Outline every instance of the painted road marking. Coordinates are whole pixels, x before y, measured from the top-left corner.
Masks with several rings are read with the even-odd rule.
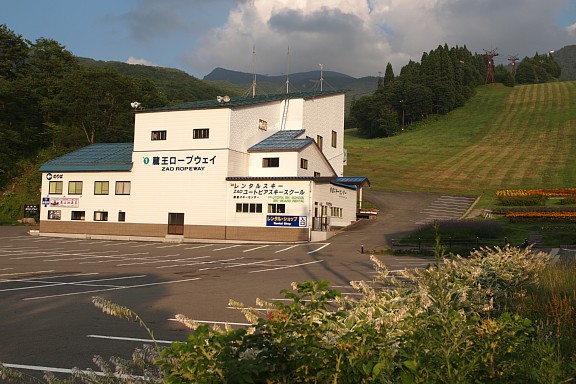
[[[193,260],[207,258],[212,257],[210,256],[200,256],[180,259],[162,260],[157,260],[157,258],[166,257],[170,257],[179,256],[179,254],[175,254],[177,255],[168,255],[164,256],[150,257],[153,261],[144,261],[140,262],[128,263],[119,264],[116,266],[127,266],[136,265],[153,264],[158,263],[175,262],[189,260]]]
[[[193,322],[203,324],[210,324],[225,325],[246,326],[250,326],[253,324],[249,323],[230,322],[220,321],[213,321],[203,320],[189,319]],[[170,318],[169,321],[173,321],[176,322],[181,323],[180,321],[174,318]]]
[[[214,244],[203,244],[205,245],[200,245],[192,247],[186,248],[185,248],[186,250],[190,250],[194,249],[208,247],[216,245]]]
[[[256,250],[267,247],[269,247],[269,245],[264,245],[260,246],[248,249],[243,251],[244,252],[248,252]]]
[[[193,281],[201,279],[199,278],[192,278],[190,279],[186,279],[170,281],[162,282],[151,283],[141,284],[129,286],[125,286],[109,288],[93,290],[60,294],[42,296],[26,298],[22,299],[24,301],[35,300],[60,297],[79,295],[93,293],[108,291],[129,289],[147,287],[152,286],[163,285]]]
[[[311,262],[305,263],[303,263],[292,265],[280,267],[266,269],[253,271],[249,271],[249,273],[258,273],[262,272],[278,270],[283,269],[293,268],[306,265],[314,264],[318,263],[323,262],[323,260],[320,260]]]
[[[277,253],[278,253],[286,251],[296,247],[298,247],[298,245],[294,245],[277,251],[274,252]]]
[[[93,335],[87,335],[86,337],[112,340],[129,341],[140,342],[151,343],[166,344],[170,344],[177,341],[175,341],[150,339],[138,338],[123,337],[119,336],[113,336],[95,335],[91,334]]]
[[[207,264],[213,264],[219,262],[225,262],[237,260],[244,259],[244,257],[237,257],[235,258],[227,259],[210,261],[206,261],[195,263],[177,264],[173,265],[161,266],[155,268],[159,268],[157,269],[169,268],[185,266],[189,266]]]
[[[233,245],[224,247],[221,248],[213,249],[213,251],[217,251],[229,249],[241,246],[239,245]]]
[[[254,262],[246,263],[236,263],[231,265],[214,267],[204,268],[199,269],[198,271],[202,271],[216,269],[222,269],[238,267],[245,266],[253,265],[271,262],[279,261],[281,259],[273,259],[271,260],[263,260]]]
[[[91,284],[87,284],[90,283],[107,281],[118,280],[122,280],[129,279],[146,277],[148,275],[137,275],[135,276],[122,277],[110,278],[106,278],[94,280],[88,280],[76,282],[48,282],[40,280],[31,280],[30,282],[38,283],[47,285],[41,285],[22,287],[12,288],[0,289],[0,292],[13,291],[24,290],[28,290],[42,288],[49,288],[57,286],[63,286],[67,285],[74,286],[91,286],[114,287],[122,287],[120,286],[105,285]]]
[[[321,246],[321,247],[307,253],[310,254],[317,252],[326,247],[331,244],[329,243],[324,244],[326,245]]]

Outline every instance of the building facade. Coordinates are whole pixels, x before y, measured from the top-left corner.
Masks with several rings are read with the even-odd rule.
[[[356,220],[356,210],[361,189],[368,181],[364,178],[344,178],[343,173],[346,156],[343,144],[344,122],[344,93],[340,91],[271,95],[232,99],[226,98],[150,110],[135,111],[134,143],[94,144],[47,162],[40,167],[43,179],[40,235],[97,237],[160,238],[192,241],[201,239],[243,241],[308,241],[323,238],[335,228],[345,227]]]

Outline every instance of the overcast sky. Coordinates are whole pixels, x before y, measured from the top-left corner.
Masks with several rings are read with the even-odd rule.
[[[0,13],[0,23],[27,39],[34,41],[41,37],[57,40],[76,56],[177,68],[201,79],[217,67],[240,71],[273,75],[318,70],[321,63],[325,70],[341,72],[355,77],[376,76],[391,62],[396,74],[409,60],[420,61],[422,53],[443,44],[465,46],[473,52],[480,53],[496,49],[495,64],[507,64],[510,56],[516,55],[520,58],[559,49],[567,45],[576,44],[576,0],[98,0],[92,1],[70,0],[15,0],[3,2]]]

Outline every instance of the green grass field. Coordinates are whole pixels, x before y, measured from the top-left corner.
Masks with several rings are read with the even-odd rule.
[[[393,190],[422,191],[481,196],[480,206],[494,205],[495,191],[499,189],[519,189],[576,187],[576,82],[557,82],[537,85],[525,85],[508,88],[496,83],[478,88],[477,94],[464,106],[444,116],[431,119],[414,127],[408,127],[402,134],[389,138],[367,140],[358,137],[355,130],[346,130],[345,145],[348,151],[348,164],[345,168],[345,175],[368,176],[374,189]]]

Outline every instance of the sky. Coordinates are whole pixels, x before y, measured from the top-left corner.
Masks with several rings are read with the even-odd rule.
[[[512,56],[522,58],[557,50],[567,45],[576,44],[576,0],[99,0],[93,1],[71,0],[21,0],[3,2],[0,12],[0,22],[19,35],[33,42],[42,37],[55,40],[76,56],[106,61],[114,61],[177,68],[201,79],[217,67],[258,74],[277,75],[318,70],[341,72],[354,77],[377,76],[384,73],[387,63],[391,63],[396,74],[411,60],[419,62],[423,53],[445,44],[449,46],[465,46],[474,53],[496,52],[495,63],[507,65]]]

